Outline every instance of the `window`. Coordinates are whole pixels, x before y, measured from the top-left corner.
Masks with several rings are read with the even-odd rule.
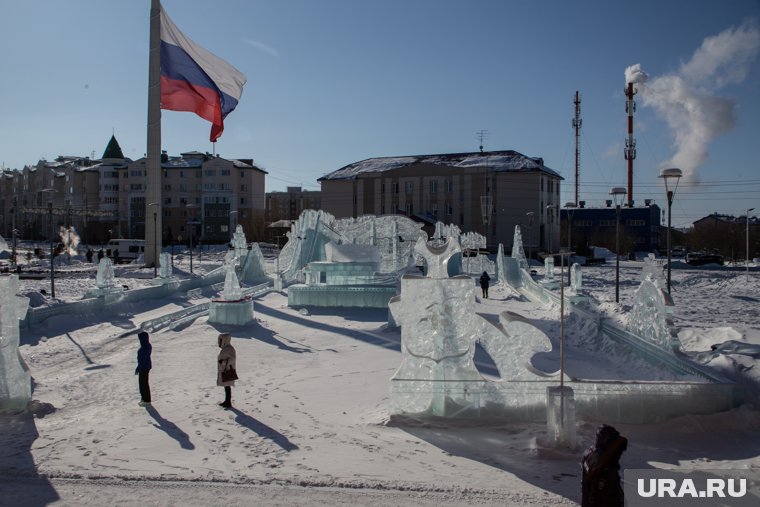
[[[437,180],[433,180],[431,181],[430,182],[430,193],[432,194],[436,194],[437,192]]]
[[[627,226],[645,226],[645,221],[643,220],[627,220],[626,223]]]
[[[228,233],[229,231],[229,226],[225,224],[224,224],[220,226],[220,229],[222,233]]]
[[[406,203],[406,212],[408,215],[412,215],[414,211],[413,210],[413,205],[411,202],[407,202],[409,203]]]
[[[163,190],[167,191],[171,191],[172,188],[170,184],[166,184],[163,186]]]
[[[247,191],[247,186],[245,184],[241,184],[240,187],[240,191],[243,192]]]
[[[603,227],[607,227],[616,226],[616,221],[614,220],[600,220],[599,225]]]
[[[171,197],[167,197],[165,198],[164,199],[164,204],[167,205],[171,205],[172,200]]]
[[[447,203],[446,206],[446,213],[448,216],[452,216],[453,214],[453,208],[451,204],[452,203]]]
[[[240,204],[243,205],[245,204],[245,199],[246,198],[242,197],[240,199]]]
[[[385,193],[385,183],[381,183],[381,186],[380,193],[383,194]]]
[[[395,183],[392,183],[392,193],[397,194],[399,193],[399,185],[397,182],[393,182]]]
[[[230,170],[228,169],[224,169],[220,170],[220,175],[223,176],[229,176],[230,174]]]
[[[215,176],[216,173],[215,170],[211,169],[208,169],[204,170],[204,176],[211,177]]]
[[[453,192],[453,180],[451,179],[446,179],[444,183],[444,192],[449,193]]]
[[[573,226],[580,227],[589,227],[593,224],[591,220],[574,220],[572,223]]]
[[[407,181],[406,183],[405,181],[405,193],[408,194],[413,194],[414,189],[414,185],[413,182],[411,182]]]

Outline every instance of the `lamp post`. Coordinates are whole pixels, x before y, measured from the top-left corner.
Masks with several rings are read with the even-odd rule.
[[[532,242],[533,240],[533,224],[534,216],[535,216],[534,212],[527,212],[526,215],[528,222],[530,241]],[[532,258],[531,257],[531,245],[533,244],[529,242],[528,248],[529,250],[528,259]]]
[[[553,229],[552,224],[553,223],[552,219],[553,213],[557,205],[553,204],[550,204],[546,206],[548,222],[549,227],[548,240],[548,251],[552,253],[552,233]]]
[[[154,209],[153,213],[154,229],[154,261],[153,265],[154,269],[154,278],[158,277],[157,276],[157,268],[159,256],[159,251],[157,239],[157,210]],[[149,203],[147,207],[157,207],[159,203]]]
[[[51,299],[55,301],[54,263],[54,238],[53,215],[53,209],[52,194],[57,191],[51,187],[46,189],[42,189],[42,192],[46,192],[49,196],[48,207],[50,230],[50,270],[51,292]]]
[[[612,187],[609,193],[612,195],[615,202],[616,218],[616,244],[615,248],[616,258],[615,296],[615,302],[619,304],[619,253],[620,249],[619,232],[621,205],[623,201],[623,197],[627,195],[627,191],[625,187]]]
[[[575,202],[566,202],[564,206],[567,212],[568,217],[568,221],[567,234],[568,235],[567,242],[567,248],[568,252],[572,250],[571,231],[573,214],[576,208]],[[568,285],[570,285],[570,275],[571,271],[568,268]],[[570,266],[570,259],[568,256],[568,266]]]
[[[749,276],[749,216],[750,212],[754,211],[755,208],[748,208],[746,211],[746,256],[745,260],[746,274],[747,280]]]
[[[672,204],[677,187],[681,177],[682,177],[682,171],[678,168],[667,168],[661,170],[659,177],[663,179],[665,183],[668,211],[667,245],[667,263],[668,267],[667,272],[667,288],[669,295],[671,291],[671,218],[672,214],[671,212]],[[672,191],[669,187],[672,186]]]

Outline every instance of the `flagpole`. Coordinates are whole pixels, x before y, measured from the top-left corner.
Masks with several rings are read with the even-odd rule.
[[[145,225],[145,243],[144,260],[145,266],[157,266],[162,235],[156,234],[162,230],[161,201],[161,122],[160,99],[160,0],[151,0],[150,21],[148,95],[147,145],[146,166],[146,185],[144,221]]]

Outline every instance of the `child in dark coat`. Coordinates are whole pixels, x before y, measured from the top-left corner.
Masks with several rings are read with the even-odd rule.
[[[141,399],[139,406],[151,406],[151,398],[149,382],[149,373],[152,367],[151,357],[152,347],[149,341],[149,336],[147,332],[143,331],[138,334],[140,343],[140,347],[137,352],[137,366],[135,372],[138,376]]]
[[[481,276],[480,275],[479,281],[483,294],[483,298],[488,298],[488,291],[490,279],[490,277],[486,271],[484,271]]]

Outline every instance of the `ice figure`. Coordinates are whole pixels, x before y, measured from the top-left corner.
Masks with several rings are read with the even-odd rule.
[[[236,272],[237,258],[234,251],[231,251],[226,254],[224,262],[225,274],[224,286],[221,299],[212,300],[209,305],[209,313],[208,322],[213,323],[243,326],[248,324],[254,320],[253,300],[249,297],[244,297],[238,279]]]
[[[525,255],[524,250],[522,239],[520,226],[516,224],[513,239],[513,244],[512,248],[511,257],[517,260],[519,267],[524,269],[528,269],[528,263]]]
[[[580,294],[582,291],[582,277],[581,268],[578,263],[573,263],[570,269],[570,287],[575,293]]]
[[[468,249],[475,250],[479,249],[486,248],[486,237],[476,232],[469,232],[461,235],[460,234],[459,241],[462,249]]]
[[[555,265],[554,262],[554,258],[550,256],[545,258],[544,262],[545,266],[545,273],[544,280],[549,281],[554,281],[554,269]]]
[[[500,283],[506,283],[506,271],[504,259],[504,247],[502,243],[499,243],[498,250],[497,249],[496,267],[497,281]]]
[[[451,258],[456,254],[461,252],[461,247],[456,239],[449,240],[444,244],[440,246],[432,246],[420,237],[415,244],[414,251],[424,259],[427,267],[427,277],[432,278],[448,278],[448,264]]]
[[[243,258],[247,250],[247,241],[243,229],[242,225],[238,224],[235,231],[231,242],[235,252],[236,257],[239,259]]]
[[[114,268],[111,259],[107,257],[103,257],[99,263],[96,278],[96,285],[98,289],[105,290],[113,288],[114,280]]]
[[[265,261],[258,243],[252,243],[250,250],[247,250],[243,261],[243,265],[241,270],[240,281],[252,285],[259,281],[266,280],[267,277],[265,267]]]
[[[31,398],[31,376],[28,368],[19,352],[19,320],[24,318],[28,309],[29,299],[25,297],[17,296],[18,288],[18,275],[0,276],[0,411],[16,411],[25,409]]]
[[[160,278],[165,279],[171,277],[173,272],[172,267],[172,260],[170,252],[162,252],[159,256],[159,269],[158,273]]]
[[[234,252],[228,252],[226,255],[224,260],[225,276],[224,286],[222,294],[222,299],[228,301],[240,300],[242,297],[242,290],[235,270],[237,262],[236,263],[237,258]]]
[[[633,307],[628,321],[627,330],[663,349],[669,351],[680,346],[673,320],[674,304],[670,294],[663,288],[665,285],[661,269],[655,260],[653,254],[649,254],[642,272],[642,280],[634,295]]]
[[[647,279],[651,281],[659,288],[664,288],[666,285],[662,265],[656,261],[654,254],[650,253],[644,260],[644,265],[642,273],[642,279]]]

